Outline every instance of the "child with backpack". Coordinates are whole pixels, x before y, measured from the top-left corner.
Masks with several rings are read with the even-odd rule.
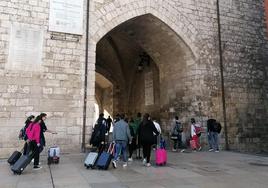
[[[21,129],[19,135],[19,139],[26,141],[28,140],[26,139],[28,139],[26,134],[26,130],[28,127],[33,121],[35,117],[34,115],[30,115],[26,120],[25,122],[25,126]],[[28,144],[25,142],[23,149],[23,155],[26,155],[28,148]]]
[[[191,147],[194,151],[199,150],[199,152],[202,148],[199,141],[199,137],[200,137],[202,132],[202,128],[201,128],[200,124],[196,123],[195,119],[193,118],[191,118],[191,136],[192,140],[190,141]]]
[[[37,116],[35,120],[27,127],[26,131],[27,139],[27,144],[28,142],[31,149],[31,150],[34,154],[34,169],[38,169],[43,168],[39,166],[40,149],[39,148],[41,145],[41,126],[40,124],[42,120],[41,116]]]

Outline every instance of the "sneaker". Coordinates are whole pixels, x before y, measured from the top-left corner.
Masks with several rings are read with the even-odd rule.
[[[185,152],[185,149],[183,149],[180,151],[181,153]]]
[[[117,167],[116,161],[112,161],[112,164],[114,168],[118,168]]]
[[[198,150],[199,151],[203,150],[202,149],[201,145]]]
[[[125,163],[123,164],[123,168],[127,167],[127,165],[129,164]]]
[[[143,159],[143,162],[142,162],[144,166],[146,163],[146,159]]]
[[[33,168],[34,170],[38,170],[42,168],[42,166],[34,166]]]
[[[212,149],[207,150],[210,152],[211,152],[214,150]]]
[[[220,151],[218,150],[214,151],[217,153]]]
[[[176,149],[172,149],[173,153],[174,152],[178,151]]]
[[[150,167],[151,165],[152,164],[148,163],[147,162],[146,167]]]
[[[129,163],[130,162],[134,161],[133,160],[132,156],[131,158],[128,158]]]

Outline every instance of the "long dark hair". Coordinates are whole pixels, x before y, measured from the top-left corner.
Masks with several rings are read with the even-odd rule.
[[[33,122],[34,123],[38,123],[41,119],[42,121],[42,116],[40,115],[38,115]]]
[[[31,123],[32,121],[33,118],[34,120],[35,116],[33,115],[31,115],[26,119],[25,124],[27,125]]]
[[[149,119],[150,115],[147,113],[145,113],[143,117],[142,125],[146,125],[149,121]]]

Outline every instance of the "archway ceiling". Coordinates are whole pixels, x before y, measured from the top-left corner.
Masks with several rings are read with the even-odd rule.
[[[145,50],[152,58],[154,62],[158,65],[160,72],[164,72],[168,74],[171,70],[165,65],[166,61],[171,62],[178,63],[178,65],[185,66],[185,63],[180,63],[180,61],[184,61],[185,56],[191,55],[191,51],[176,33],[172,30],[164,23],[157,18],[149,14],[148,15],[140,16],[130,20],[120,25],[108,33],[97,45],[97,57],[101,57],[105,65],[103,65],[113,72],[114,76],[120,79],[114,78],[116,80],[125,80],[125,84],[129,82],[137,70],[137,66],[139,61],[139,55]]]
[[[96,82],[96,83],[98,86],[99,87],[103,89],[105,89],[113,86],[113,84],[107,79],[102,75],[96,72],[95,74]]]

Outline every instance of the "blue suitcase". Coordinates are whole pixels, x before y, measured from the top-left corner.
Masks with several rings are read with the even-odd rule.
[[[108,169],[110,164],[113,157],[114,145],[115,144],[111,143],[107,151],[102,152],[97,160],[96,165],[99,169],[107,170]]]

